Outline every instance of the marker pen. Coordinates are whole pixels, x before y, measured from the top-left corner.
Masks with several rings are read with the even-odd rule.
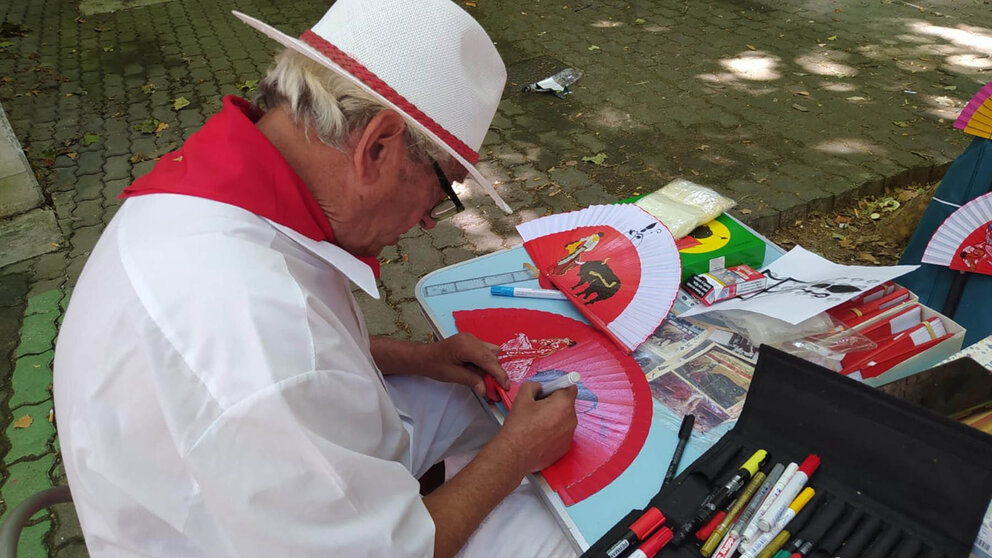
[[[728,515],[728,510],[721,510],[713,514],[705,524],[696,531],[695,538],[701,542],[707,541],[716,528]]]
[[[817,493],[781,531],[772,541],[758,557],[761,558],[775,554],[776,558],[790,558],[791,552],[782,548],[791,536],[803,528],[814,514],[824,499],[823,494]]]
[[[808,503],[813,497],[815,492],[812,488],[806,487],[799,495],[795,497],[788,507],[782,514],[770,530],[763,533],[754,540],[747,551],[742,554],[741,558],[756,558],[779,534],[785,527]],[[782,540],[779,546],[786,541]]]
[[[745,487],[741,494],[734,504],[728,511],[724,518],[713,531],[701,547],[700,553],[704,558],[708,558],[715,551],[729,529],[733,521],[749,503],[766,480],[766,476],[762,471],[758,471]]]
[[[567,300],[567,296],[559,290],[551,289],[540,289],[520,287],[512,287],[501,285],[491,287],[490,291],[491,295],[509,297],[537,298],[561,300]]]
[[[822,504],[821,509],[814,518],[812,518],[807,526],[803,528],[789,544],[789,548],[793,549],[792,558],[807,557],[817,545],[827,531],[834,525],[844,512],[846,506],[839,499],[835,498]]]
[[[662,527],[645,541],[641,546],[630,555],[629,558],[652,558],[663,548],[670,542],[673,537],[672,531],[667,527]]]
[[[759,529],[766,532],[770,531],[785,508],[796,498],[820,463],[820,458],[813,454],[809,454],[783,489],[781,493],[758,520]]]
[[[665,517],[657,508],[651,507],[646,510],[628,529],[624,536],[613,545],[606,551],[606,555],[610,558],[616,558],[624,554],[626,550],[639,541],[643,540],[665,522]]]
[[[541,385],[535,399],[541,399],[549,396],[554,392],[578,384],[581,379],[580,373],[576,372],[570,372],[566,374]]]
[[[781,493],[785,486],[798,469],[798,464],[794,462],[790,462],[785,469],[781,476],[766,497],[750,522],[741,534],[741,542],[742,546],[752,539],[759,530],[758,521]]]
[[[680,463],[682,455],[691,435],[695,420],[694,414],[687,414],[683,417],[678,434],[678,440],[674,454],[662,482],[663,488],[674,476]]]
[[[741,541],[741,534],[752,519],[756,512],[785,470],[785,466],[779,462],[772,469],[768,476],[729,531],[713,554],[714,558],[730,558],[737,549]]]
[[[873,516],[869,516],[867,520],[856,529],[849,539],[845,542],[842,548],[835,554],[835,558],[859,558],[863,552],[876,537],[882,525],[881,520]]]
[[[680,545],[686,538],[702,524],[718,509],[728,504],[738,493],[757,471],[760,465],[767,456],[767,451],[759,449],[733,474],[727,482],[714,488],[703,500],[692,518],[681,525],[674,536],[675,545]]]

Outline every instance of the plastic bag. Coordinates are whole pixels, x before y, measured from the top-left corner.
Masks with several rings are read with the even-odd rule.
[[[719,194],[710,188],[679,178],[671,182],[659,190],[640,199],[634,203],[664,223],[676,239],[683,238],[698,226],[709,222],[736,205],[735,201]]]

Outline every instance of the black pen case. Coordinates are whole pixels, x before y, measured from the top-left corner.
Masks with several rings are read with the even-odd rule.
[[[690,517],[714,484],[730,475],[757,449],[769,451],[771,463],[801,462],[809,452],[819,455],[823,462],[808,484],[851,511],[863,510],[865,520],[874,516],[884,524],[880,533],[900,539],[892,556],[966,558],[972,549],[983,516],[992,497],[992,436],[971,428],[773,348],[762,346],[743,410],[735,427],[668,485],[653,501],[673,528]],[[640,512],[634,510],[583,556],[602,556],[608,541],[618,539]],[[699,543],[693,538],[678,548],[666,547],[657,556],[679,558],[699,557]],[[659,463],[659,475],[667,465]]]

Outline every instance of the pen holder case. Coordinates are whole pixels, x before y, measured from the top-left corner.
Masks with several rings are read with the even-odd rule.
[[[771,347],[762,346],[743,410],[735,427],[662,490],[653,503],[668,518],[667,525],[676,526],[689,519],[714,484],[730,475],[755,449],[766,449],[771,463],[801,462],[810,452],[820,456],[821,464],[808,485],[845,503],[848,509],[864,511],[864,518],[878,517],[885,532],[900,531],[900,548],[919,545],[918,558],[967,558],[992,495],[992,436],[988,435]],[[698,546],[693,539],[676,548],[665,547],[659,557],[699,557]],[[639,515],[635,510],[619,523],[604,539],[616,538]]]

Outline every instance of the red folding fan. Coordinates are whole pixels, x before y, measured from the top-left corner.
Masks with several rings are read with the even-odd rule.
[[[962,130],[967,133],[983,138],[992,139],[992,81],[983,87],[968,103],[954,123],[954,127]]]
[[[973,199],[952,213],[937,229],[928,244],[921,260],[924,263],[946,266],[956,270],[992,275],[992,192]]]
[[[532,310],[510,308],[461,311],[453,313],[458,331],[472,333],[482,340],[501,346],[499,360],[511,377],[511,388],[503,394],[509,407],[524,381],[536,381],[544,384],[572,372],[580,373],[576,406],[578,423],[570,450],[561,459],[541,472],[566,505],[572,505],[599,491],[623,472],[638,454],[648,434],[652,414],[650,389],[643,372],[633,358],[623,353],[601,333],[578,321],[555,314]]]
[[[661,222],[634,204],[592,206],[583,210],[536,219],[518,226],[526,251],[542,274],[542,282],[548,281],[564,293],[595,327],[601,330],[628,353],[638,346],[654,332],[669,312],[677,294],[681,273],[679,253],[672,235]]]

